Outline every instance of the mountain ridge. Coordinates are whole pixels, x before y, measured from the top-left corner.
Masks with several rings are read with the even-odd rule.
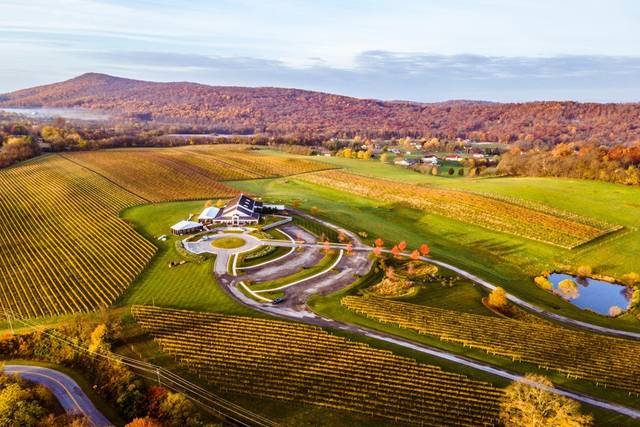
[[[321,136],[345,136],[358,134],[372,137],[421,136],[457,137],[506,142],[521,140],[554,143],[571,141],[594,140],[603,143],[621,143],[640,140],[640,114],[640,103],[580,103],[572,101],[540,101],[520,103],[496,103],[488,101],[453,100],[434,103],[407,101],[388,101],[352,97],[302,89],[270,87],[215,86],[190,82],[156,82],[124,78],[100,73],[86,73],[65,81],[28,88],[0,95],[0,107],[54,107],[61,108],[80,107],[109,112],[119,117],[129,117],[160,122],[206,126],[235,131],[274,134],[299,134]]]

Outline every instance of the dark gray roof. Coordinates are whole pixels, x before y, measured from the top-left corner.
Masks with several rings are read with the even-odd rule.
[[[231,219],[234,215],[238,215],[241,218],[259,218],[259,214],[255,210],[257,203],[252,199],[244,194],[240,194],[226,205],[219,216],[219,218],[226,219]]]

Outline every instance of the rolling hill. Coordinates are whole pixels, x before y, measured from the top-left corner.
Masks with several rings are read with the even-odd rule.
[[[608,144],[624,143],[640,140],[640,104],[607,104],[564,102],[496,103],[468,101],[453,101],[429,104],[403,101],[383,101],[357,98],[297,89],[214,86],[185,82],[161,83],[127,79],[94,73],[88,73],[66,81],[0,95],[0,107],[81,107],[109,112],[119,117],[127,117],[141,120],[206,126],[214,130],[250,133],[322,135],[326,136],[361,135],[383,137],[407,135],[416,136],[462,137],[493,141],[539,140],[551,143],[588,140]]]

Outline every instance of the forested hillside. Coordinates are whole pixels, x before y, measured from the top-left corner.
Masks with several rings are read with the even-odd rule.
[[[412,102],[384,102],[295,89],[230,87],[210,86],[188,82],[166,83],[146,82],[91,73],[63,82],[0,95],[0,106],[82,107],[107,111],[119,116],[126,116],[140,120],[208,126],[218,131],[252,133],[315,135],[325,137],[358,135],[373,137],[416,136],[458,137],[501,142],[536,141],[552,143],[588,141],[609,144],[626,143],[640,140],[640,104],[606,104],[563,102],[538,102],[511,104],[466,101],[424,104]]]

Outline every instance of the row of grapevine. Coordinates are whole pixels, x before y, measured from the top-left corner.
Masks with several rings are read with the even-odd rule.
[[[181,363],[223,390],[251,394],[351,411],[408,424],[429,425],[496,425],[501,391],[486,383],[471,380],[462,375],[443,371],[439,367],[424,364],[330,334],[318,328],[280,321],[134,305],[132,312],[142,328],[152,334],[165,351],[177,358]]]
[[[0,310],[21,317],[54,315],[91,310],[111,304],[126,288],[144,268],[155,252],[155,247],[140,236],[127,224],[118,218],[118,212],[128,206],[143,203],[141,199],[80,166],[59,156],[50,156],[37,161],[0,171],[0,237]]]
[[[345,307],[383,323],[392,324],[447,341],[482,350],[488,353],[534,364],[544,369],[554,370],[572,378],[588,380],[602,386],[620,389],[640,395],[640,365],[636,362],[640,351],[640,342],[566,329],[547,322],[535,323],[453,311],[370,296],[366,297],[347,296],[340,301]]]
[[[487,197],[477,193],[406,184],[400,182],[362,176],[345,172],[330,171],[301,175],[299,179],[316,184],[359,195],[387,203],[398,203],[486,228],[511,234],[569,249],[573,248],[619,228],[611,225],[587,220],[578,220],[576,215],[570,215],[561,211],[556,211],[552,208],[543,209],[515,203],[493,197]]]
[[[257,172],[264,177],[279,176],[286,176],[330,169],[334,169],[331,165],[310,160],[297,158],[290,158],[283,156],[266,155],[254,150],[246,150],[242,151],[234,150],[228,150],[223,155],[218,157],[221,161],[233,167]]]
[[[71,153],[64,156],[69,159],[96,172],[146,200],[156,202],[160,201],[202,199],[214,197],[226,197],[234,195],[235,191],[219,181],[285,176],[331,168],[328,165],[308,160],[258,154],[255,150],[250,150],[233,146],[214,146],[197,147],[128,149]]]
[[[218,176],[213,173],[203,173],[187,163],[162,155],[162,149],[139,149],[137,150],[123,150],[80,152],[66,154],[65,157],[103,176],[127,190],[149,201],[154,202],[176,200],[203,199],[211,197],[221,197],[232,196],[237,192],[217,181]]]

